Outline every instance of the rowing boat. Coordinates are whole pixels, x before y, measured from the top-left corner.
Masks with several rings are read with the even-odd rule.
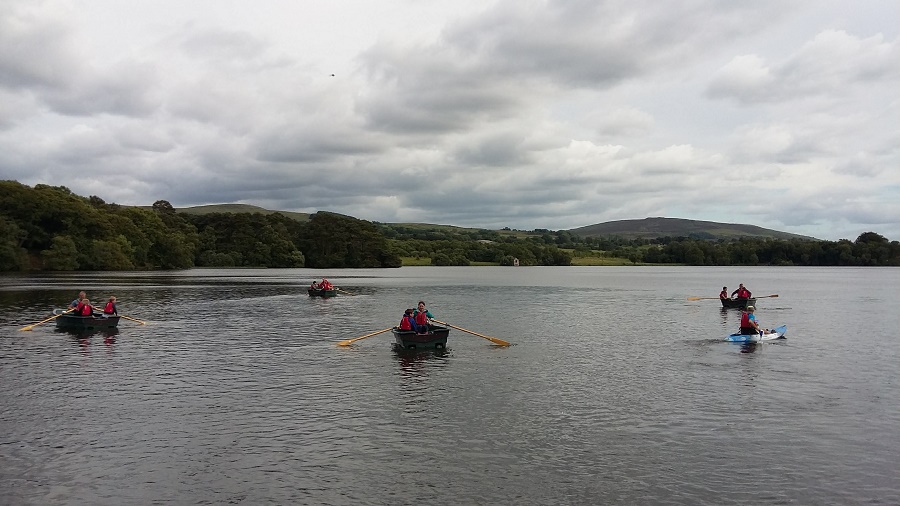
[[[400,330],[398,326],[391,329],[398,347],[405,349],[445,349],[450,329],[446,327],[430,325],[428,333],[418,333],[412,330]]]
[[[337,288],[331,289],[319,289],[307,288],[308,295],[312,297],[333,297],[337,295]]]
[[[57,309],[53,312],[59,315],[55,318],[57,328],[79,330],[90,330],[116,328],[119,322],[120,317],[116,315],[99,314],[95,313],[90,316],[83,316],[66,313],[62,310]]]
[[[786,330],[787,330],[786,325],[782,325],[762,334],[753,334],[747,335],[736,333],[731,334],[725,338],[725,341],[736,342],[755,342],[772,340],[785,338]]]
[[[720,298],[723,308],[737,308],[744,309],[750,305],[756,306],[756,298],[740,299]]]

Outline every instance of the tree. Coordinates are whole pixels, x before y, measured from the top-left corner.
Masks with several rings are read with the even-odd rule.
[[[69,271],[76,270],[79,266],[77,259],[78,251],[75,242],[71,237],[67,236],[53,236],[51,247],[47,250],[41,252],[47,269],[52,270]]]

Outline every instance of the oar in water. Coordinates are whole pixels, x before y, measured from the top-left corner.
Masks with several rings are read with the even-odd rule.
[[[19,329],[21,331],[30,331],[34,327],[57,318],[63,314],[70,312],[73,309],[68,309],[68,310],[31,325],[28,325]]]
[[[337,345],[340,346],[348,346],[354,342],[360,340],[379,334],[386,332],[392,329],[391,327],[385,329],[355,338],[338,342]]]
[[[147,323],[143,321],[138,319],[123,315],[118,315],[122,318],[136,322],[142,325],[144,325]]]
[[[510,346],[510,343],[501,339],[496,338],[477,333],[454,325],[434,319],[435,322],[456,329],[491,341],[498,345],[505,346]]]
[[[357,295],[356,294],[349,292],[346,291],[338,288],[335,288],[336,291],[340,292],[353,296]]]
[[[772,294],[770,295],[764,296],[760,296],[754,298],[776,298],[780,296],[777,294]]]

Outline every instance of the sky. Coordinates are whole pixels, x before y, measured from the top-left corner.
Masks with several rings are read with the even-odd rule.
[[[67,187],[75,193],[123,205],[148,205],[163,199],[178,207],[236,202],[295,212],[332,211],[371,221],[432,223],[466,227],[564,230],[608,221],[664,217],[747,224],[829,240],[854,239],[867,230],[900,241],[900,2],[815,0],[685,0],[673,3],[654,0],[378,0],[285,1],[281,0],[0,0],[0,179]]]

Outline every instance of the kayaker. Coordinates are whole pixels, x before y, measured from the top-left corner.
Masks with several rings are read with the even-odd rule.
[[[740,334],[745,335],[761,334],[761,332],[758,323],[754,314],[755,308],[754,306],[748,306],[745,311],[742,312],[740,326]]]
[[[415,321],[417,333],[428,333],[430,320],[435,317],[426,309],[424,301],[419,300],[417,308],[413,315]]]

